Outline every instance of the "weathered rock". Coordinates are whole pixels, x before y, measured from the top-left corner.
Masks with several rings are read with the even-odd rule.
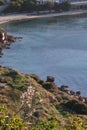
[[[75,100],[70,100],[72,101],[69,101],[65,104],[64,105],[71,110],[78,114],[87,114],[87,106],[84,104],[80,102]]]
[[[7,35],[7,41],[10,42],[15,42],[16,41],[16,37],[10,36],[12,35]]]
[[[6,33],[4,32],[0,32],[0,42],[3,42],[6,38]]]
[[[21,37],[16,37],[9,35],[4,31],[1,29],[0,32],[0,58],[2,56],[3,52],[2,52],[4,48],[9,49],[11,47],[8,47],[12,44],[11,43],[16,41],[16,39],[21,39]]]
[[[52,76],[47,76],[47,78],[46,82],[54,82],[55,80],[56,79]]]
[[[78,99],[79,99],[79,101],[85,102],[85,98],[80,96]]]
[[[71,90],[70,89],[70,94],[73,95],[75,95],[75,92]]]
[[[43,82],[43,85],[42,86],[47,90],[51,92],[58,92],[58,89],[56,85],[54,84],[56,83],[48,82]]]
[[[34,111],[33,115],[38,118],[43,116],[44,115],[44,111],[43,110],[39,110],[35,112]]]
[[[78,90],[76,93],[76,96],[80,96],[81,94],[80,90],[79,92]]]
[[[62,85],[60,88],[61,91],[65,91],[68,87],[67,85]]]
[[[43,86],[44,82],[43,80],[39,80],[38,82],[41,86],[42,84]]]

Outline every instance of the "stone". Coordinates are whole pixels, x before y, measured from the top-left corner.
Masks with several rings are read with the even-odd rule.
[[[79,102],[81,101],[73,100],[72,100],[68,101],[68,102],[64,104],[67,108],[71,110],[77,114],[87,114],[87,106],[83,103]]]
[[[58,89],[56,85],[54,84],[56,83],[48,82],[44,82],[42,86],[44,86],[42,87],[51,92],[53,92],[57,93],[58,91]]]
[[[71,95],[75,95],[75,92],[71,90],[70,91]]]
[[[51,76],[47,76],[47,78],[46,82],[54,82],[55,80],[55,78]]]
[[[80,96],[81,94],[80,90],[79,92],[78,90],[76,93],[76,96]]]
[[[16,41],[16,37],[10,36],[12,35],[7,35],[7,41],[10,42],[15,42]]]
[[[35,112],[34,113],[33,115],[38,118],[43,116],[44,114],[43,110],[39,110]]]
[[[62,85],[60,88],[61,91],[67,91],[65,90],[69,87],[66,85]]]

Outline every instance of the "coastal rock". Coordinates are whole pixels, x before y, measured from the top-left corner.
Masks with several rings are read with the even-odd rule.
[[[17,38],[10,35],[7,35],[7,41],[10,42],[15,42]]]
[[[56,83],[47,82],[43,82],[43,85],[42,86],[47,90],[51,92],[58,92],[58,89],[56,85],[54,84]]]
[[[61,91],[66,91],[68,87],[67,85],[62,85],[60,88]]]
[[[79,101],[73,100],[71,100],[66,103],[64,105],[71,110],[78,114],[87,114],[87,106],[81,102]]]
[[[78,90],[76,93],[76,96],[80,96],[81,94],[80,90],[79,92]]]
[[[4,31],[0,32],[0,42],[2,42],[6,40],[7,39],[7,35],[6,32],[2,32]]]
[[[9,49],[10,49],[10,47],[11,43],[16,41],[16,39],[22,39],[22,37],[16,37],[9,35],[2,29],[0,29],[0,58],[2,56],[3,52],[2,52],[4,48]]]
[[[56,79],[52,76],[47,76],[47,78],[46,82],[54,82],[55,80]]]

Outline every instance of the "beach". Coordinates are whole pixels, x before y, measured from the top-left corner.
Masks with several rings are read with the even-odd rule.
[[[68,16],[77,15],[87,14],[87,10],[79,10],[77,11],[72,11],[57,13],[51,13],[43,14],[45,13],[41,14],[29,14],[31,13],[27,14],[29,13],[17,14],[13,14],[0,16],[0,24],[1,24],[14,21],[28,20],[33,19],[45,18],[52,17]]]

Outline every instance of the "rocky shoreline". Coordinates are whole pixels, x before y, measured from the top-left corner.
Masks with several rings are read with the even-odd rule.
[[[21,37],[15,37],[11,35],[9,35],[4,31],[0,31],[0,56],[1,58],[3,54],[3,50],[4,48],[9,49],[11,44],[14,42],[16,42],[17,39],[21,39]]]
[[[51,76],[47,76],[47,77],[46,81],[40,79],[37,75],[33,74],[31,74],[30,77],[34,79],[37,83],[41,85],[42,87],[51,92],[52,91],[56,91],[54,92],[60,95],[62,94],[64,95],[63,98],[70,98],[70,104],[71,104],[73,104],[73,106],[76,104],[80,103],[80,105],[81,103],[84,109],[86,105],[86,109],[87,107],[87,97],[85,97],[81,96],[81,92],[79,91],[75,92],[71,90],[68,89],[68,86],[64,85],[63,85],[59,87],[55,85],[55,78]],[[4,31],[1,31],[0,34],[0,57],[2,57],[3,53],[3,49],[5,48],[9,49],[11,44],[17,40],[17,39],[21,39],[21,37],[16,37],[9,35]],[[82,113],[86,114],[87,114],[87,110],[86,113],[84,113],[84,112],[82,109]],[[72,105],[70,107],[70,109],[72,109]],[[0,68],[3,68],[1,65]],[[72,103],[71,103],[71,99],[72,101]],[[76,111],[77,113],[79,112],[77,111]],[[76,105],[75,107],[77,107]]]
[[[46,81],[40,79],[37,75],[33,74],[33,75],[30,76],[35,79],[39,84],[49,91],[53,90],[52,89],[56,91],[57,92],[56,88],[57,89],[59,90],[57,91],[61,91],[58,93],[62,94],[60,93],[62,92],[66,94],[72,98],[73,99],[86,105],[87,105],[87,97],[85,97],[81,96],[81,92],[80,91],[76,91],[76,92],[72,90],[67,89],[70,88],[66,85],[63,85],[59,87],[56,85],[55,84],[55,78],[52,76],[47,76],[47,77]]]

